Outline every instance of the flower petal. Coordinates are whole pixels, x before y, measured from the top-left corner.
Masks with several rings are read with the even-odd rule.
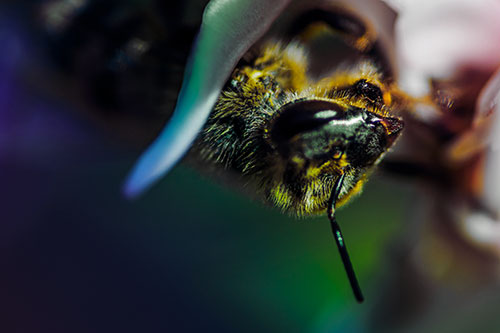
[[[405,90],[407,85],[421,88],[425,87],[429,78],[438,78],[443,79],[450,78],[456,70],[468,66],[478,69],[492,70],[500,64],[500,44],[498,38],[500,31],[500,2],[492,0],[429,0],[419,1],[397,0],[384,0],[399,12],[396,24],[396,35],[399,60],[402,70],[408,70],[409,74],[403,73],[403,77],[411,78],[412,82],[401,82]],[[424,88],[419,91],[411,91],[411,86],[408,91],[417,95],[425,94]],[[415,84],[416,72],[418,77],[422,80],[421,84]]]
[[[478,104],[479,106],[477,114],[490,114],[487,119],[492,123],[488,144],[486,151],[486,156],[484,172],[484,186],[482,195],[482,199],[487,207],[497,214],[500,214],[500,172],[499,174],[500,166],[500,72],[490,80],[488,85],[484,89]],[[489,112],[483,110],[486,105]]]
[[[171,169],[184,155],[205,123],[227,78],[240,58],[268,29],[274,20],[291,0],[212,0],[207,6],[204,13],[199,35],[186,68],[184,80],[176,107],[172,117],[157,139],[140,158],[126,182],[124,189],[125,196],[136,197]]]

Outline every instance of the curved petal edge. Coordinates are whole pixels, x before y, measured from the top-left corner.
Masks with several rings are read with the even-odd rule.
[[[185,154],[205,123],[227,78],[240,58],[269,28],[275,19],[291,0],[212,0],[205,9],[199,34],[192,51],[186,69],[183,82],[176,107],[172,117],[159,136],[140,158],[125,183],[123,191],[128,198],[135,198],[151,186],[172,168]]]

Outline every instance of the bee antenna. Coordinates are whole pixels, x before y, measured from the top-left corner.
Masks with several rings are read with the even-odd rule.
[[[335,213],[336,202],[337,202],[343,183],[344,179],[344,174],[342,174],[337,180],[335,184],[328,204],[327,213],[335,240],[348,278],[353,292],[356,299],[359,303],[362,303],[364,299],[363,295],[355,274],[347,249],[340,227],[336,220]]]

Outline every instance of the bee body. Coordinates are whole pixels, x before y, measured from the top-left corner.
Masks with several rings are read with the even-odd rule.
[[[340,68],[327,78],[314,81],[307,77],[308,59],[305,47],[293,41],[285,47],[279,43],[269,43],[263,46],[255,59],[236,68],[221,94],[217,103],[193,149],[202,161],[240,175],[245,184],[252,186],[265,201],[287,212],[299,215],[315,214],[324,212],[335,182],[339,174],[345,173],[344,185],[340,193],[340,205],[359,192],[368,175],[394,140],[384,137],[398,134],[403,124],[391,116],[394,89],[392,83],[385,84],[376,66],[367,60],[352,68]],[[391,119],[390,130],[381,126],[369,125],[370,117],[377,119],[374,124],[383,119]]]
[[[334,183],[340,174],[345,174],[343,186],[340,190],[339,205],[360,192],[369,174],[397,137],[403,124],[396,119],[409,101],[397,88],[378,48],[377,34],[371,26],[343,8],[315,9],[306,11],[290,21],[290,28],[269,38],[265,37],[244,55],[223,88],[205,126],[189,152],[203,167],[219,174],[235,173],[244,185],[266,202],[292,214],[305,215],[324,212]],[[154,133],[170,115],[180,86],[180,70],[182,65],[187,42],[180,43],[175,36],[195,29],[183,27],[181,9],[175,6],[164,11],[136,8],[134,2],[114,3],[104,7],[93,1],[86,1],[80,9],[71,11],[69,18],[54,31],[54,15],[45,16],[54,53],[59,54],[64,69],[78,77],[83,91],[90,90],[92,99],[103,105],[102,119],[115,119],[112,108],[138,127],[133,131],[126,131],[127,135],[137,133],[149,139],[141,133]],[[321,45],[333,36],[355,51],[351,62],[331,61],[328,70],[319,71],[317,54],[326,50]],[[91,63],[83,63],[74,55],[91,53],[97,42],[111,49],[117,44],[117,51],[101,51]],[[91,19],[101,23],[103,32],[84,30],[81,21]],[[67,3],[60,0],[44,7],[43,13],[58,13],[55,4]],[[128,32],[115,41],[115,30]],[[377,117],[379,125],[367,124],[370,117]],[[126,55],[127,63],[118,62],[117,55]],[[81,43],[68,43],[76,33]],[[154,0],[150,8],[164,8]],[[143,47],[137,48],[137,40]],[[313,48],[320,45],[319,52]],[[112,37],[103,40],[103,35]]]

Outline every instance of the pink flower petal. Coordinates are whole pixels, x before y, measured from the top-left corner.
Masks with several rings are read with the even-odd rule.
[[[396,23],[396,43],[401,69],[410,71],[412,75],[402,74],[411,83],[403,83],[403,85],[419,86],[414,82],[416,77],[426,81],[430,78],[449,78],[459,69],[465,66],[471,66],[478,69],[489,69],[496,68],[500,63],[500,2],[492,0],[438,0],[408,1],[386,0],[399,14]],[[420,84],[420,89],[424,85]]]

